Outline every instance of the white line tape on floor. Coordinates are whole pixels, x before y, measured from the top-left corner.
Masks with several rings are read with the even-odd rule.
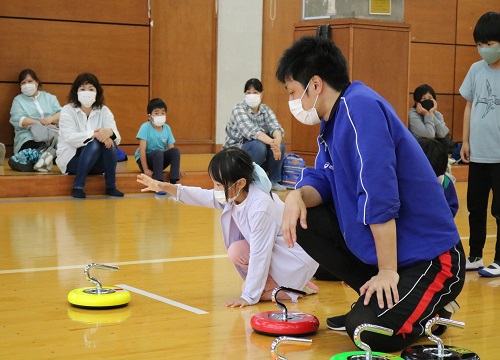
[[[149,292],[130,286],[123,284],[118,284],[114,285],[129,291],[145,296],[164,303],[186,310],[198,314],[208,314],[208,312],[189,306],[185,304],[174,301],[169,299]]]

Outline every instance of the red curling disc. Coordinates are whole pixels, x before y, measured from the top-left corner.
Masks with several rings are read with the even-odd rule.
[[[256,314],[251,319],[250,323],[255,332],[266,335],[275,336],[287,335],[304,336],[316,333],[319,327],[319,322],[318,318],[310,314],[298,312],[288,312],[286,320],[282,320],[282,312],[274,311],[269,311]]]

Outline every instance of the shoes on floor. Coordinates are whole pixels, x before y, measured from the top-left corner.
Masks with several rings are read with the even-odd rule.
[[[275,183],[272,183],[272,190],[277,191],[284,191],[288,189],[286,187],[282,185],[277,182],[273,182]]]
[[[107,188],[106,190],[106,194],[110,196],[117,197],[123,197],[124,195],[124,193],[120,191],[115,188]]]
[[[51,148],[52,149],[48,149],[41,154],[38,160],[35,164],[34,166],[34,170],[41,172],[47,172],[52,170],[53,163],[55,152],[55,150]]]
[[[496,263],[498,262],[493,262],[493,263],[489,265],[478,270],[479,275],[486,277],[496,277],[500,276],[500,264]]]
[[[341,315],[332,317],[326,319],[326,324],[329,329],[333,330],[342,331],[346,331],[346,326],[345,328],[346,322],[347,314],[343,314],[345,315]]]
[[[467,271],[478,270],[484,267],[484,263],[481,257],[470,257],[466,259],[466,269]]]
[[[447,304],[442,310],[438,312],[439,317],[442,318],[449,319],[460,310],[460,307],[458,303],[454,300]],[[447,326],[439,324],[436,328],[432,330],[432,334],[437,336],[441,335],[447,330]]]
[[[75,198],[83,199],[87,197],[86,196],[85,192],[81,189],[73,188],[71,194],[72,197]]]

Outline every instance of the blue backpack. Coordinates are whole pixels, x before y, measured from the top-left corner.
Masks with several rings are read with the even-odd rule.
[[[305,162],[299,155],[292,153],[286,153],[282,169],[282,180],[281,182],[283,186],[294,189],[296,184],[300,178],[302,174],[302,170],[306,168]]]

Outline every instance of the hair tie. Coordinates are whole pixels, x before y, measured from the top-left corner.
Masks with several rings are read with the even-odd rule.
[[[266,173],[259,165],[254,162],[253,163],[254,168],[253,173],[253,177],[255,185],[265,192],[268,193],[271,191],[272,185]]]

